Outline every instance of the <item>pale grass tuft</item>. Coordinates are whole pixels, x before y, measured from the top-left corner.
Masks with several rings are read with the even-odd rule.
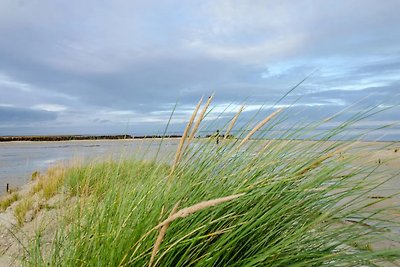
[[[189,132],[192,126],[194,120],[200,107],[203,100],[203,98],[201,98],[192,114],[192,115],[185,129],[179,144],[178,147],[175,157],[175,160],[173,165],[171,169],[170,175],[173,173],[181,158],[182,154],[182,149]]]
[[[224,140],[227,139],[227,138],[229,135],[237,120],[244,108],[244,105],[242,105],[237,113],[232,120],[228,128],[225,133],[224,138]]]
[[[30,198],[26,198],[24,199],[18,203],[14,210],[14,215],[17,220],[18,224],[19,225],[21,226],[24,222],[26,213],[32,208],[33,204],[33,200]]]
[[[13,203],[18,200],[19,200],[20,197],[18,193],[14,192],[14,193],[8,195],[2,199],[0,199],[0,212],[4,211]]]
[[[66,169],[61,166],[57,166],[59,167],[54,168],[48,173],[48,177],[43,187],[43,195],[45,199],[49,199],[58,193],[58,192],[64,181],[65,170]]]
[[[155,257],[157,254],[159,250],[161,244],[163,240],[167,230],[169,226],[169,223],[161,227],[159,234],[155,243],[153,249],[150,261],[148,266],[151,267],[153,264]],[[177,211],[179,204],[179,202],[177,202],[173,208],[169,216],[172,216]]]
[[[238,147],[239,148],[246,142],[250,139],[252,135],[256,132],[262,127],[269,121],[284,109],[280,108],[268,116],[251,130],[247,136],[242,140]]]
[[[32,188],[30,194],[31,192],[32,195],[42,191],[42,196],[47,200],[57,194],[64,181],[65,170],[65,166],[59,165],[54,167],[53,167],[48,170],[46,175],[39,175],[36,183]]]
[[[188,139],[188,141],[183,152],[184,153],[187,148],[190,144],[190,143],[194,137],[194,136],[196,133],[200,124],[204,118],[206,112],[210,104],[211,103],[214,96],[214,94],[208,98],[208,99],[199,116],[194,126]]]
[[[240,194],[231,195],[229,196],[215,199],[201,202],[186,208],[182,209],[170,216],[165,220],[161,223],[157,225],[157,226],[153,228],[156,229],[163,227],[165,225],[169,224],[175,220],[179,218],[184,218],[196,212],[200,211],[209,207],[215,206],[235,199],[245,195],[245,192]]]

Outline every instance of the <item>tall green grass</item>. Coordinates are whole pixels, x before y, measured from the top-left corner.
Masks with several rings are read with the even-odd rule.
[[[362,161],[354,150],[357,146],[355,141],[330,141],[345,130],[348,125],[365,117],[366,113],[356,115],[344,124],[317,137],[319,141],[266,140],[265,137],[285,120],[287,114],[282,113],[272,117],[257,129],[258,140],[249,140],[254,136],[248,136],[254,128],[253,124],[242,126],[240,138],[222,140],[216,145],[216,136],[206,139],[193,138],[199,126],[195,117],[201,122],[206,114],[202,112],[193,116],[175,156],[157,152],[157,161],[133,160],[110,161],[69,168],[63,173],[64,191],[75,200],[63,213],[51,246],[44,247],[39,234],[33,242],[31,250],[26,259],[26,264],[33,266],[260,266],[369,266],[384,265],[400,258],[399,239],[394,231],[399,230],[399,213],[398,206],[381,205],[387,198],[374,199],[369,197],[372,190],[391,177],[378,176],[376,166]],[[285,132],[280,137],[287,139],[310,135],[323,121]],[[225,129],[232,128],[232,124],[228,122]]]

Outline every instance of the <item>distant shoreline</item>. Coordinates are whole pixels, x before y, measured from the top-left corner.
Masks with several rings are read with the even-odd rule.
[[[39,142],[76,141],[85,140],[89,141],[94,140],[127,140],[156,139],[169,138],[167,139],[177,138],[181,138],[183,135],[174,134],[172,135],[140,135],[136,136],[132,135],[67,135],[33,136],[0,136],[0,143],[13,142]],[[386,143],[399,143],[400,140],[361,140],[362,142],[375,143],[373,142]],[[299,139],[273,139],[276,140],[280,140],[303,141],[317,141],[319,140]],[[342,140],[329,140],[332,141],[355,141],[353,140]],[[205,138],[213,137],[211,135],[206,135]],[[219,138],[224,138],[224,135],[220,135]],[[254,138],[251,140],[259,140],[261,139]],[[236,138],[230,135],[228,138]]]
[[[166,136],[158,135],[142,135],[138,136],[126,135],[58,135],[56,136],[0,136],[0,142],[8,142],[31,141],[61,141],[84,140],[113,140],[136,139],[143,139],[164,138],[180,138],[182,135],[170,135]]]

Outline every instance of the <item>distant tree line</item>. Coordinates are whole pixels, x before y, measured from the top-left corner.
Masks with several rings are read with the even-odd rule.
[[[0,142],[25,141],[60,141],[83,140],[106,140],[129,139],[141,139],[164,138],[180,138],[183,136],[179,134],[174,134],[170,135],[140,135],[136,136],[132,135],[68,135],[46,136],[0,136]],[[215,137],[224,139],[225,135],[217,133],[204,135],[205,136],[197,136],[197,138],[203,138],[201,137],[210,138]],[[230,139],[235,138],[233,135],[228,135],[225,139]]]
[[[127,139],[137,139],[160,138],[180,138],[182,135],[169,135],[165,136],[159,135],[143,135],[139,136],[125,135],[94,135],[90,136],[82,135],[60,135],[58,136],[0,136],[0,142],[24,141],[59,141],[82,140],[104,140]]]

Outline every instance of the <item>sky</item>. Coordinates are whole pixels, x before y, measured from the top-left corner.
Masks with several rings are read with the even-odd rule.
[[[352,105],[365,109],[374,105],[379,111],[391,106],[395,107],[368,118],[357,126],[366,128],[399,122],[400,87],[400,0],[342,0],[250,1],[206,0],[178,1],[32,0],[0,0],[0,135],[101,134],[129,133],[134,135],[158,133],[163,129],[175,104],[179,103],[169,131],[179,133],[199,99],[214,93],[214,115],[226,108],[227,116],[233,116],[244,101],[248,105],[242,116],[249,117],[261,106],[266,115],[274,109],[273,104],[294,86],[307,77],[305,81],[277,105],[291,110],[294,118],[311,121],[330,116]],[[388,139],[400,139],[400,129],[397,125],[383,133]]]

